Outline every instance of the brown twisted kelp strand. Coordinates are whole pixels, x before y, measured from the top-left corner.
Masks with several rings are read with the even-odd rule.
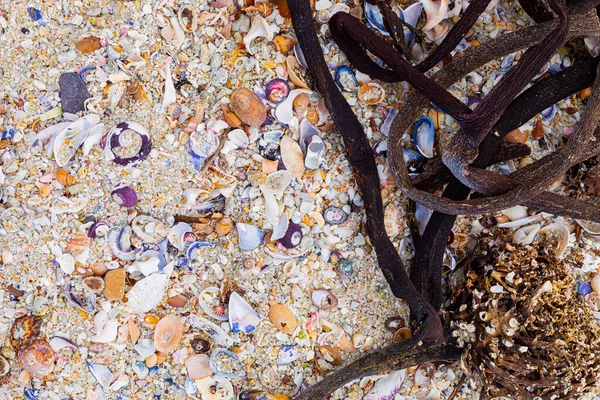
[[[417,291],[411,282],[398,254],[383,228],[383,206],[381,197],[379,180],[374,155],[360,123],[333,80],[323,57],[312,17],[312,11],[308,0],[294,0],[288,2],[294,28],[312,76],[316,87],[323,94],[325,101],[344,140],[350,162],[354,169],[357,182],[362,192],[365,205],[367,230],[376,253],[379,265],[395,296],[404,299],[408,304],[414,319],[421,324],[421,328],[415,337],[429,343],[443,341],[441,322],[436,312],[421,293]]]

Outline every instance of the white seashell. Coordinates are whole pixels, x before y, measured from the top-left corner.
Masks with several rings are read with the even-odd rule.
[[[528,225],[520,228],[515,232],[512,239],[513,243],[518,244],[526,245],[532,243],[541,226],[540,224],[531,224],[533,225]]]
[[[139,340],[138,341],[134,348],[138,353],[141,356],[145,359],[149,357],[155,353],[155,348],[154,341],[150,339],[146,338],[143,338]]]
[[[166,238],[169,232],[168,227],[162,222],[150,216],[141,215],[135,217],[132,221],[131,225],[132,229],[136,236],[143,240],[145,242],[151,244],[158,244]]]
[[[233,339],[229,336],[227,332],[212,322],[193,313],[187,319],[191,326],[196,329],[200,330],[206,333],[214,339],[216,343],[222,346],[227,348],[232,347],[234,343]]]
[[[459,16],[461,13],[463,5],[462,4],[462,0],[455,0],[453,8],[447,12],[447,18],[452,18],[456,16]]]
[[[503,223],[497,224],[498,229],[499,228],[517,228],[537,221],[542,219],[543,215],[541,214],[537,214],[535,215],[520,219]]]
[[[191,206],[196,204],[196,200],[198,196],[199,196],[201,192],[200,189],[196,188],[189,188],[183,191],[183,197],[185,201],[186,206]]]
[[[266,194],[273,194],[275,195],[283,193],[290,183],[292,178],[292,176],[290,172],[286,170],[279,170],[268,175],[266,183],[260,185],[261,191]]]
[[[394,203],[389,203],[386,207],[384,213],[384,224],[386,232],[390,238],[394,238],[400,234],[403,231],[404,225],[402,218],[403,217],[402,213],[398,207]]]
[[[525,218],[528,216],[527,208],[522,206],[515,206],[503,211],[503,214],[512,221],[513,221]]]
[[[399,370],[388,375],[378,380],[373,387],[363,398],[363,400],[383,400],[392,399],[399,392],[406,377],[406,370]]]
[[[556,256],[560,258],[564,253],[569,242],[570,234],[568,227],[564,224],[560,223],[552,223],[540,229],[538,233],[542,234],[548,231],[555,231],[559,232],[560,236],[561,236],[558,247],[556,250]]]
[[[131,80],[131,76],[123,70],[120,70],[114,73],[110,73],[108,76],[108,81],[112,83],[127,81]]]
[[[442,25],[437,25],[431,30],[424,30],[425,35],[426,33],[427,39],[431,42],[433,42],[439,45],[443,40],[446,36],[448,32],[448,26]]]
[[[416,205],[415,214],[415,218],[418,224],[419,228],[419,233],[422,235],[425,230],[430,218],[432,211],[428,208],[418,203]]]
[[[296,89],[289,92],[288,97],[284,101],[277,105],[277,107],[275,110],[275,118],[281,123],[286,125],[290,125],[295,117],[294,118],[293,105],[294,99],[299,95],[303,93],[311,94],[311,91],[306,89]]]
[[[309,145],[308,146],[305,159],[305,167],[308,169],[316,169],[320,167],[321,163],[321,159],[323,154],[325,150],[325,146],[323,140],[318,136],[313,136]]]
[[[274,195],[270,193],[263,193],[265,201],[265,211],[267,221],[274,226],[279,220],[279,208],[278,203]]]
[[[49,211],[53,214],[76,213],[80,211],[85,208],[88,202],[88,198],[73,198],[69,199],[64,197],[60,197],[52,206]]]
[[[596,273],[592,278],[590,284],[592,288],[593,291],[597,293],[600,293],[600,274],[598,273]]]
[[[98,382],[102,388],[107,389],[114,380],[114,376],[108,367],[104,365],[87,362],[88,367],[91,373]]]
[[[171,228],[167,237],[170,243],[176,248],[183,253],[187,243],[191,241],[187,239],[188,235],[193,231],[191,226],[188,224],[183,222],[179,222]]]
[[[121,101],[124,97],[127,90],[127,84],[124,82],[117,82],[112,84],[111,84],[108,90],[107,97],[109,101],[109,105],[111,109],[117,108]]]
[[[110,319],[104,325],[101,331],[96,335],[90,338],[90,341],[96,343],[110,343],[116,340],[117,337],[119,324],[116,320]]]
[[[249,31],[244,38],[243,41],[246,49],[249,54],[254,54],[250,48],[253,40],[257,38],[262,37],[266,38],[268,41],[272,41],[274,37],[274,33],[271,27],[267,21],[260,15],[256,15],[253,20]]]
[[[235,333],[240,333],[247,334],[253,332],[262,318],[256,312],[240,295],[235,292],[233,292],[230,297],[228,318],[231,331]]]
[[[423,29],[426,30],[430,30],[439,25],[443,20],[447,18],[448,10],[448,0],[420,0],[427,17],[427,21]]]
[[[218,302],[220,292],[219,288],[215,287],[207,287],[199,294],[198,298],[198,302],[202,309],[207,314],[211,317],[220,321],[228,321],[228,314],[221,315],[215,314],[212,310],[213,306],[218,305],[219,301]]]
[[[201,394],[202,400],[228,400],[233,399],[234,395],[233,386],[227,378],[216,375],[211,376],[195,381],[197,387]]]
[[[69,254],[65,253],[58,257],[56,259],[61,269],[64,273],[69,275],[73,273],[75,268],[75,260],[73,256]]]
[[[56,136],[52,146],[53,150],[54,158],[58,166],[61,167],[67,164],[88,136],[90,129],[93,125],[97,125],[100,121],[99,115],[95,114],[91,114],[76,120],[70,124]]]
[[[84,141],[82,147],[82,152],[84,156],[87,156],[91,150],[93,146],[101,140],[104,134],[104,124],[100,123],[90,128],[89,133],[87,137]]]
[[[145,313],[155,308],[160,302],[166,293],[166,291],[169,281],[168,275],[159,273],[155,273],[137,282],[127,294],[128,300],[125,307],[132,312],[137,313]]]
[[[198,23],[198,17],[194,7],[191,6],[191,4],[183,4],[179,9],[177,15],[179,24],[184,31],[189,32],[193,32],[197,29]]]
[[[165,64],[165,74],[164,95],[161,110],[163,112],[165,112],[168,106],[176,102],[176,92],[172,78],[171,70],[170,65],[170,59],[167,59],[167,62]]]
[[[279,219],[279,220],[276,225],[274,225],[270,240],[275,241],[281,239],[285,234],[287,231],[289,224],[289,219],[288,217],[284,212]]]
[[[280,144],[280,151],[282,160],[286,168],[294,178],[300,179],[304,173],[305,166],[304,165],[304,157],[301,149],[297,142],[288,135],[282,137]]]
[[[600,235],[600,223],[584,220],[576,220],[576,222],[580,225],[583,230],[592,235]]]
[[[133,264],[133,268],[141,273],[145,276],[149,276],[154,273],[160,271],[160,266],[161,260],[157,257],[152,254],[147,253],[154,253],[151,251],[146,251],[146,252],[139,254]]]
[[[244,251],[252,251],[261,244],[262,244],[265,232],[253,225],[248,224],[244,223],[237,223],[236,227],[238,235],[238,239],[240,250]]]
[[[245,132],[241,129],[236,129],[228,132],[228,139],[221,150],[221,154],[227,154],[233,150],[238,149],[244,149],[248,147],[249,143],[249,139]]]
[[[51,126],[40,131],[36,136],[37,139],[43,141],[54,137],[59,133],[69,126],[72,122],[62,122]]]
[[[170,19],[171,26],[174,34],[172,38],[171,43],[178,49],[182,46],[185,40],[185,33],[182,27],[179,23],[178,17],[174,15]]]

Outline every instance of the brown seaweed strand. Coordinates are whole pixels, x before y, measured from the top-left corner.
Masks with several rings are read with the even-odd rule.
[[[323,56],[312,17],[312,11],[308,0],[292,0],[288,2],[294,29],[308,65],[316,87],[324,96],[325,102],[333,117],[339,131],[342,135],[350,163],[353,167],[355,177],[363,195],[366,211],[366,219],[367,231],[375,250],[379,265],[394,295],[406,301],[415,320],[421,324],[421,328],[415,338],[426,343],[443,342],[443,335],[441,321],[433,308],[412,284],[397,252],[383,228],[384,215],[379,180],[374,155],[360,123],[333,80]]]

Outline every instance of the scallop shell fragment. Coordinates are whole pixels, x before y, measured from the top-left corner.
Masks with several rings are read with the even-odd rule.
[[[258,95],[247,89],[238,89],[231,94],[230,101],[232,111],[239,117],[241,121],[251,126],[260,127],[266,119],[267,115],[266,107]]]
[[[189,4],[183,4],[179,9],[177,15],[179,24],[184,31],[189,32],[193,32],[197,29],[198,23],[198,18],[195,9]]]
[[[180,344],[184,329],[182,320],[178,316],[170,315],[161,319],[154,329],[154,341],[156,350],[165,353],[169,353],[175,349]]]
[[[203,354],[196,354],[187,358],[185,362],[186,367],[189,377],[194,380],[206,378],[212,374],[212,370],[210,364],[210,359],[207,355]]]

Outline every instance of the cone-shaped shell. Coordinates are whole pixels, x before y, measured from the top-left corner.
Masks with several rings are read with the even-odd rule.
[[[168,353],[174,350],[179,344],[183,334],[183,322],[178,316],[170,315],[161,319],[155,327],[154,336],[154,342],[156,350],[164,353]]]
[[[247,89],[238,89],[232,93],[230,100],[231,104],[231,108],[241,121],[249,125],[257,127],[261,126],[266,119],[267,115],[266,108],[261,99],[253,92]]]

